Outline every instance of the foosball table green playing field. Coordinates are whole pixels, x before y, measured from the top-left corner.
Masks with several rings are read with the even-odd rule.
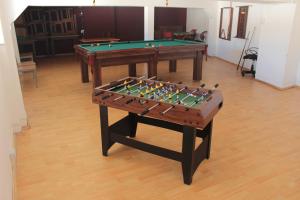
[[[176,160],[182,163],[182,167],[184,179],[184,183],[189,184],[192,182],[192,177],[198,166],[204,159],[208,159],[210,154],[212,127],[213,118],[223,105],[223,100],[221,92],[216,90],[217,84],[211,89],[206,89],[204,84],[196,88],[188,87],[181,84],[177,84],[150,79],[136,78],[129,77],[95,88],[93,94],[93,102],[99,104],[100,112],[101,133],[102,143],[102,153],[106,157],[110,147],[116,142],[171,159]],[[172,130],[183,133],[182,152],[178,152],[160,147],[148,144],[132,139],[136,134],[137,123],[142,123],[156,126]],[[127,111],[129,114],[125,117],[117,122],[109,126],[108,119],[108,111],[107,107],[111,107]],[[202,138],[202,143],[195,149],[195,140],[196,136]]]
[[[121,87],[118,87],[114,89],[110,90],[112,91],[120,94],[124,94],[138,97],[142,97],[146,99],[150,99],[172,104],[181,104],[186,106],[191,107],[195,106],[202,101],[206,100],[206,95],[202,95],[198,96],[197,94],[190,93],[190,95],[186,93],[182,93],[182,90],[186,89],[182,87],[181,91],[177,88],[176,91],[172,85],[167,86],[160,83],[154,84],[156,83],[150,83],[144,82],[141,80],[136,83],[137,84],[131,85],[126,82],[128,81],[124,81],[123,85],[125,86]],[[196,89],[195,92],[197,91]]]

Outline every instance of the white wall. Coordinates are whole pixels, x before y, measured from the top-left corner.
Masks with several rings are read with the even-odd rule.
[[[11,11],[10,2],[1,1],[0,6],[0,20],[2,24],[3,40],[0,46],[0,200],[8,200],[12,199],[13,188],[12,185],[13,180],[11,168],[10,155],[14,154],[13,133],[20,131],[22,126],[26,125],[26,113],[24,107],[20,86],[16,63],[14,53],[12,35],[10,29],[10,21],[12,18],[8,11]]]
[[[234,7],[232,30],[232,39],[229,41],[217,39],[217,56],[223,59],[236,64],[239,60],[245,40],[236,38],[234,38],[237,30],[238,14],[238,6],[246,5],[250,5],[249,10],[247,28],[247,32],[253,30],[253,27],[256,27],[255,36],[252,41],[251,46],[259,47],[258,58],[256,69],[256,79],[260,80],[281,88],[288,87],[296,84],[300,50],[300,10],[299,6],[295,11],[296,5],[295,3],[286,4],[288,3],[273,4],[251,3],[253,4],[233,2],[232,6]],[[230,2],[220,1],[218,5],[219,9],[217,18],[220,18],[220,8],[229,6]],[[250,67],[251,61],[247,61],[246,66]],[[298,0],[299,5],[300,1]]]
[[[245,39],[236,38],[237,31],[238,17],[239,8],[236,6],[246,6],[250,5],[248,15],[246,34],[246,37],[249,31],[251,32],[250,37],[252,33],[255,26],[256,28],[255,33],[252,40],[250,47],[259,47],[258,40],[260,31],[261,11],[261,4],[254,4],[234,2],[233,1],[232,5],[234,9],[233,14],[231,35],[232,37],[230,41],[221,39],[217,36],[217,56],[232,63],[238,64],[245,42]],[[218,15],[217,19],[220,20],[220,13],[222,7],[229,7],[230,3],[227,1],[220,1],[218,5]],[[250,67],[251,63],[252,62],[248,61],[244,65]],[[220,22],[217,22],[217,28],[219,29]]]
[[[4,51],[4,46],[0,44],[0,55],[1,59],[0,64],[0,164],[0,199],[3,200],[8,200],[12,199],[12,177],[11,164],[9,158],[11,148],[10,144],[11,146],[12,140],[11,142],[12,129],[10,125],[11,124],[10,120],[7,116],[7,113],[9,113],[9,105],[7,97],[6,99],[7,92],[5,87],[4,76],[4,71],[2,67]]]
[[[0,19],[0,45],[4,43],[4,38],[2,28],[2,24]]]
[[[187,8],[187,19],[186,30],[189,31],[196,28],[198,33],[200,33],[203,31],[208,31],[207,39],[208,49],[208,55],[213,56],[217,55],[216,54],[217,46],[216,38],[218,33],[217,30],[218,30],[216,24],[219,21],[216,14],[218,11],[218,5],[215,1],[214,3],[209,5],[205,5],[205,2],[200,1],[200,5],[198,6],[196,5],[191,8]],[[200,38],[195,38],[198,39]]]
[[[11,118],[11,125],[14,131],[16,132],[20,131],[22,126],[26,124],[26,120],[27,116],[24,108],[23,99],[19,79],[15,58],[13,40],[11,32],[11,22],[8,20],[12,18],[10,18],[8,13],[10,6],[7,2],[1,2],[0,9],[0,17],[2,24],[4,39],[4,44],[0,47],[2,48],[0,64],[2,69],[5,76],[3,78],[5,88],[7,92],[6,96],[9,100],[8,99],[9,106],[8,106],[10,113],[6,116]]]
[[[204,31],[208,31],[209,27],[209,18],[207,14],[204,9],[194,8],[188,8],[187,11],[187,16],[186,31],[189,31],[193,29],[197,29],[197,33],[200,33]],[[200,38],[195,38],[198,39]]]
[[[295,4],[279,4],[277,5],[264,5],[263,10],[264,15],[262,20],[260,37],[259,44],[259,55],[257,64],[257,68],[256,79],[260,80],[281,88],[285,87],[284,81],[286,70],[287,56],[290,42],[290,38],[293,24],[294,13],[295,9]]]
[[[295,14],[294,19],[290,41],[288,53],[286,66],[285,67],[285,71],[284,86],[287,87],[295,85],[295,82],[296,84],[298,79],[298,85],[300,80],[297,75],[299,70],[300,56],[300,6],[300,2],[299,0],[297,7],[296,5],[296,10]]]
[[[298,64],[298,68],[297,79],[296,83],[299,87],[300,85],[300,61]]]
[[[144,9],[144,39],[146,40],[150,40],[154,39],[154,8],[153,6],[149,7],[150,6],[145,6]]]

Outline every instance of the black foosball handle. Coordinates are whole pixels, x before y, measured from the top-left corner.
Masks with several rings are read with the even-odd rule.
[[[112,94],[110,94],[108,95],[104,96],[103,95],[102,100],[104,100],[114,95]]]
[[[127,101],[124,103],[128,104],[132,103],[134,100],[135,99],[131,99]]]
[[[105,91],[95,91],[94,94],[94,96],[97,96],[105,93]]]
[[[140,115],[142,116],[148,113],[149,111],[149,109],[147,109],[143,111]]]

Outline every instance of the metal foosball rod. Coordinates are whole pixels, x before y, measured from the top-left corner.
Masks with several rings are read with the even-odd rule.
[[[204,95],[205,96],[211,95],[214,90],[219,86],[219,84],[215,84],[212,88],[207,91]]]
[[[184,103],[184,100],[191,96],[192,94],[200,90],[198,88],[192,91],[192,92],[182,99],[177,102],[180,103]],[[200,87],[203,88],[205,87],[205,84],[201,84]]]
[[[203,97],[205,96],[200,96],[198,99],[194,100],[191,104],[187,105],[187,106],[191,107],[198,103],[205,98]]]
[[[97,96],[105,93],[105,91],[94,91],[94,96]]]
[[[134,81],[135,80],[131,80],[127,82],[125,79],[124,83],[118,85],[110,88],[106,90],[110,91],[116,88],[120,87],[125,86],[130,83]]]
[[[144,82],[141,80],[139,82],[133,85],[130,85],[130,87],[134,87],[135,86],[140,85]],[[124,90],[128,89],[125,85],[125,88],[124,88],[117,92],[125,91]],[[135,90],[130,93],[133,93],[137,91],[138,89]],[[145,87],[144,85],[143,89]],[[141,88],[140,87],[140,89],[141,89]]]
[[[187,106],[191,107],[198,103],[200,102],[198,101],[204,100],[206,95],[207,97],[207,99],[205,100],[209,101],[209,96],[208,95],[212,94],[212,91],[216,89],[219,85],[220,84],[215,84],[213,88],[208,91],[208,93],[205,93],[207,94],[201,96],[189,105]]]
[[[200,90],[198,88],[194,90],[188,95],[179,101],[181,101],[183,104],[183,101],[189,97],[194,93]],[[200,87],[203,88],[205,87],[205,84],[201,84]]]
[[[186,99],[192,95],[194,93],[200,90],[198,89],[193,90],[190,94],[189,94],[180,100],[181,103],[183,103],[185,99]]]
[[[218,84],[219,83],[215,84],[213,88],[208,91],[209,94],[211,94],[213,90],[214,90],[220,85]]]
[[[158,78],[155,76],[151,76],[153,77],[148,78],[148,80],[152,80]]]
[[[146,94],[150,94],[154,92],[160,88],[164,86],[162,85],[158,86],[160,87],[153,87],[155,88],[151,91],[150,89],[150,91],[145,93]],[[150,84],[152,85],[156,83],[154,82],[152,83]]]
[[[148,86],[146,84],[145,86],[144,86],[141,88],[139,88],[131,92],[132,93],[133,93],[146,87]],[[149,85],[153,85],[155,83],[152,83],[148,85],[149,87]],[[133,86],[134,86],[134,85],[133,84]]]
[[[106,95],[100,98],[103,100],[110,98],[112,95],[113,97],[113,93],[109,93],[111,94]]]
[[[118,97],[114,99],[113,100],[113,101],[117,101],[123,98],[125,98],[125,96],[123,95]]]
[[[142,89],[148,86],[146,86],[146,85],[138,89],[131,91],[131,93],[133,93],[137,92],[137,91]]]
[[[113,81],[109,83],[98,86],[93,89],[96,89],[94,90],[103,89],[103,87],[109,86],[113,84],[113,83],[122,82],[130,78],[131,77],[126,77],[121,79],[120,79],[116,81]]]
[[[150,107],[145,109],[140,115],[144,115],[151,111],[153,109],[160,105],[160,103],[156,103],[156,104]]]
[[[176,95],[177,95],[184,90],[188,88],[186,87],[181,88],[177,93],[177,91],[172,95],[166,98],[171,99]],[[165,101],[164,95],[165,97],[167,94],[168,93],[165,94],[162,96],[164,101]]]
[[[178,94],[183,91],[183,90],[187,88],[188,87],[185,87],[181,88],[181,89],[177,91],[176,90],[174,94],[170,94],[174,91],[173,90],[172,88],[168,90],[167,88],[162,94],[162,96],[160,96],[161,100],[161,101],[165,101],[169,99],[172,99],[174,95],[175,96],[177,94]]]
[[[129,104],[136,100],[136,98],[133,98],[128,100],[124,103]]]
[[[131,80],[127,82],[126,81],[125,79],[124,83],[122,83],[118,85],[108,89],[108,91],[110,91],[116,88],[120,87],[125,86],[130,83],[134,81],[135,80],[144,79],[145,77],[146,76],[141,76],[143,77],[140,77],[136,79]],[[138,83],[135,84],[131,86],[134,86],[140,84]]]
[[[165,110],[160,113],[162,115],[164,115],[176,106],[174,105],[171,106]]]
[[[130,87],[133,87],[137,85],[142,84],[142,81],[139,81],[139,82],[133,85],[130,85]],[[126,85],[125,86],[125,87],[119,91],[118,92],[124,91],[124,90],[128,89]]]
[[[142,105],[145,105],[143,104],[148,103],[148,100],[144,100],[140,99],[139,100],[138,102]]]

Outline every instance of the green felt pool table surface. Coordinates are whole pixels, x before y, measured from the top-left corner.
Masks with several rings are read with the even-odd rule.
[[[131,49],[146,48],[151,48],[152,45],[155,45],[155,47],[164,47],[181,46],[197,44],[200,44],[201,42],[192,41],[184,40],[150,40],[148,41],[140,41],[120,42],[107,43],[87,44],[81,44],[80,47],[90,52],[106,51],[121,50]],[[149,46],[146,45],[148,42]],[[111,44],[111,46],[108,45]]]

